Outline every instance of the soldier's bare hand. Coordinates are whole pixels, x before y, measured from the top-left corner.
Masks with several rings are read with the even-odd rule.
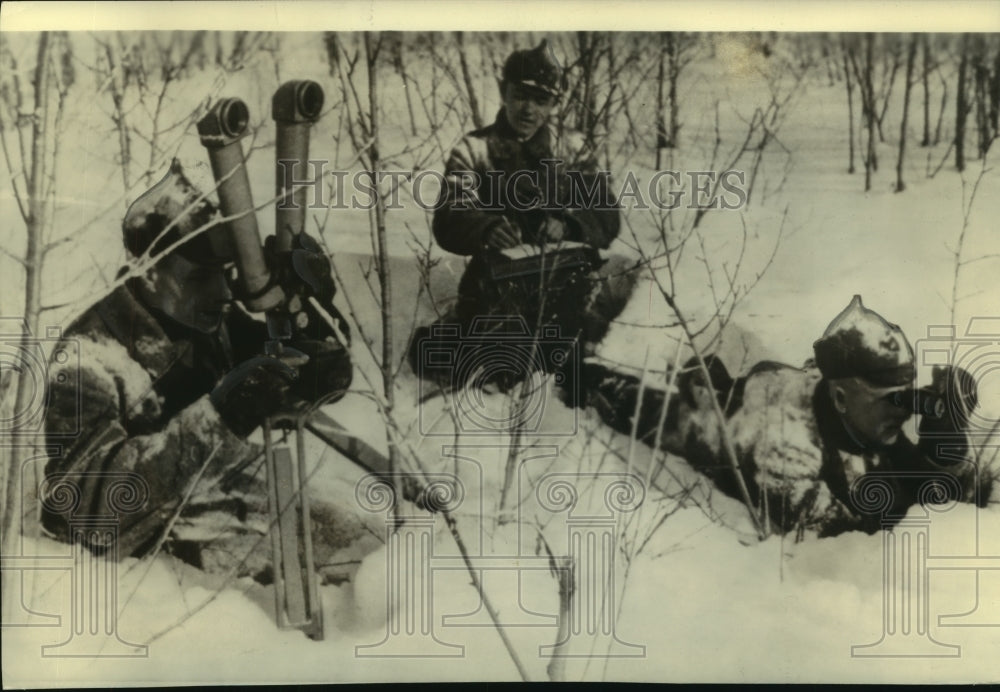
[[[563,240],[566,234],[566,227],[564,222],[560,219],[552,217],[547,217],[542,227],[542,236],[546,242],[554,243]]]
[[[501,250],[517,246],[522,243],[521,238],[520,230],[510,223],[506,218],[502,218],[501,221],[489,228],[487,232],[486,243],[487,248],[497,250]]]

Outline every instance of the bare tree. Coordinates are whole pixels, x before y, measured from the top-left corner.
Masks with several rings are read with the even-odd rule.
[[[903,171],[907,134],[907,126],[912,78],[917,47],[917,34],[911,38],[907,53],[906,76],[901,126],[897,164],[897,179],[896,192],[902,192],[905,188],[903,177]]]
[[[876,110],[876,100],[873,82],[874,63],[873,59],[875,34],[867,33],[864,40],[865,52],[865,63],[863,76],[864,80],[864,92],[867,96],[867,120],[868,132],[866,162],[866,174],[865,187],[866,191],[871,190],[871,174],[878,169],[878,163],[875,137],[878,121]]]
[[[965,145],[966,123],[969,111],[968,95],[966,86],[969,61],[969,40],[968,35],[963,35],[960,40],[960,53],[958,73],[956,88],[955,133],[954,140],[956,169],[960,172],[965,170]]]
[[[17,260],[23,270],[25,291],[22,315],[27,329],[19,346],[27,352],[31,351],[30,336],[38,333],[41,315],[45,308],[42,302],[42,270],[48,254],[61,244],[61,239],[52,238],[52,217],[58,186],[57,171],[58,151],[63,130],[64,101],[74,78],[71,67],[72,51],[65,33],[43,32],[38,39],[32,76],[27,90],[22,83],[16,57],[5,40],[1,45],[5,76],[1,90],[0,131],[4,156],[17,206],[25,226],[25,250],[24,257],[8,256]],[[27,479],[22,478],[22,462],[32,456],[30,448],[17,446],[5,449],[9,455],[4,466],[2,524],[4,555],[16,554],[23,530],[22,492],[30,487]],[[15,391],[13,422],[15,435],[18,413],[31,409],[33,396],[38,396],[29,373],[16,373],[10,385]],[[4,581],[4,613],[11,613],[13,593],[8,579]],[[37,467],[33,486],[37,487],[41,470]]]
[[[949,91],[948,88],[948,81],[945,77],[939,64],[937,71],[938,77],[941,84],[941,98],[934,132],[933,145],[937,145],[941,141],[942,127],[947,107]]]
[[[473,120],[477,129],[483,128],[485,124],[480,109],[479,102],[469,66],[464,39],[463,32],[455,32],[455,38],[458,50],[458,55],[463,81],[467,94],[469,105]]]
[[[848,173],[852,174],[856,171],[855,164],[855,146],[854,123],[853,90],[852,73],[849,65],[848,52],[842,38],[842,55],[847,95],[849,135],[848,141],[849,147],[849,162]]]
[[[361,49],[353,46],[349,49],[341,37],[328,34],[326,40],[331,56],[331,68],[335,62],[341,86],[343,101],[349,112],[347,119],[348,132],[355,150],[371,183],[372,202],[369,214],[370,233],[374,250],[375,274],[379,289],[379,305],[381,312],[381,351],[378,360],[382,381],[378,394],[381,413],[387,421],[392,421],[395,397],[394,374],[392,280],[386,230],[386,204],[379,185],[383,168],[383,158],[380,151],[380,119],[381,113],[379,72],[378,68],[384,37],[377,32],[364,32]],[[399,453],[396,437],[387,426],[387,438],[390,468],[393,474],[399,473]],[[362,98],[358,83],[363,78],[367,93],[367,99]],[[365,69],[363,77],[355,72],[361,58]],[[398,488],[403,487],[396,476],[393,484]]]
[[[929,146],[931,142],[930,131],[930,99],[929,76],[931,71],[930,42],[927,34],[922,34],[920,39],[922,54],[922,67],[921,80],[923,91],[923,134],[920,146],[924,147]]]
[[[996,93],[998,78],[991,70],[988,40],[986,35],[977,35],[974,40],[974,48],[972,52],[972,81],[975,109],[975,120],[977,132],[977,151],[980,158],[985,156],[997,135],[998,110],[1000,110],[1000,94]],[[993,69],[996,70],[996,63],[1000,62],[999,56],[994,61]],[[1000,49],[996,54],[1000,56]]]
[[[828,85],[834,87],[839,78],[839,73],[841,66],[837,58],[837,52],[833,45],[830,34],[823,34],[821,40],[820,49],[823,62],[827,73]]]
[[[574,116],[573,127],[583,133],[589,143],[593,145],[593,117],[596,106],[595,83],[597,77],[595,73],[601,36],[596,32],[579,31],[575,35],[576,61],[570,68],[578,75],[570,90],[568,98],[568,107]]]
[[[877,108],[873,77],[874,67],[874,46],[875,38],[873,34],[867,33],[862,38],[864,56],[862,63],[858,57],[856,47],[853,37],[846,37],[845,42],[848,57],[859,87],[862,103],[862,114],[867,135],[867,144],[863,159],[865,166],[865,191],[870,191],[872,182],[872,173],[877,170],[878,164],[876,146],[876,134],[878,126]]]
[[[662,82],[666,80],[666,104],[660,97],[657,102],[659,127],[658,131],[657,148],[675,148],[678,144],[681,125],[679,117],[678,85],[681,74],[694,57],[695,39],[689,35],[676,32],[667,32],[662,35],[662,47],[658,85],[658,92],[662,98]]]
[[[367,152],[366,166],[372,182],[374,201],[373,214],[371,218],[373,235],[376,239],[378,276],[381,293],[382,325],[382,364],[383,394],[385,398],[384,410],[387,418],[392,418],[394,405],[394,378],[392,280],[385,224],[385,202],[379,191],[378,183],[382,165],[379,150],[380,141],[379,122],[380,115],[378,61],[382,43],[382,35],[364,32],[364,47],[368,81],[368,136],[370,143]],[[398,451],[394,439],[388,436],[390,469],[395,474],[399,469]],[[402,487],[398,479],[395,483],[397,488]]]
[[[656,229],[654,245],[639,231],[640,221],[631,213],[626,215],[626,223],[632,235],[632,241],[655,289],[663,299],[672,318],[673,328],[680,331],[679,342],[693,354],[694,367],[710,382],[709,355],[728,325],[738,305],[759,280],[772,261],[780,240],[780,232],[769,259],[755,274],[746,277],[745,250],[751,233],[744,223],[741,244],[734,260],[728,262],[708,251],[703,223],[713,209],[720,209],[717,200],[721,188],[716,184],[709,187],[706,197],[684,213],[677,210],[650,209],[648,219]],[[754,109],[752,116],[745,120],[745,131],[725,150],[717,122],[709,160],[703,165],[704,170],[743,170],[749,173],[744,181],[745,203],[749,202],[755,186],[762,187],[765,179],[758,175],[765,152],[775,143],[780,143],[779,134],[786,108],[793,94],[797,93],[805,72],[791,73],[780,70],[781,74],[769,82],[768,101]],[[766,538],[770,530],[765,508],[751,497],[743,478],[737,451],[726,430],[726,415],[718,401],[713,398],[710,415],[718,429],[722,461],[731,469],[735,488],[746,507],[759,537]],[[683,267],[688,265],[693,255],[702,266],[705,278],[701,288],[714,304],[714,313],[707,317],[695,318],[685,302],[683,286],[690,283],[690,275],[686,274],[687,281],[678,281]],[[647,537],[638,540],[635,546],[646,545]],[[695,195],[694,189],[685,189],[688,194]]]
[[[391,42],[392,59],[395,70],[402,80],[410,126],[410,130],[413,137],[418,137],[418,131],[412,100],[410,85],[410,76],[408,75],[406,63],[408,58],[405,53],[405,40],[402,34],[394,34]]]
[[[877,111],[876,122],[880,142],[884,142],[883,123],[886,115],[899,68],[902,64],[901,38],[893,34],[885,34],[880,37],[879,46],[881,50],[882,58],[878,100],[881,100],[881,106]]]
[[[993,61],[992,76],[989,87],[989,121],[995,137],[1000,133],[1000,41],[994,40],[995,45],[994,48],[995,52]]]
[[[211,95],[177,110],[175,102],[183,80],[195,73],[210,70],[218,72],[215,88],[219,88],[233,72],[246,68],[248,63],[273,50],[274,34],[236,31],[232,36],[233,46],[226,55],[220,35],[202,31],[179,32],[94,33],[95,63],[87,66],[94,75],[98,94],[107,94],[111,105],[110,115],[118,145],[118,163],[122,176],[125,207],[131,202],[135,187],[151,185],[204,111]],[[207,54],[210,39],[216,43],[215,60],[209,60]]]
[[[380,150],[382,107],[380,99],[380,54],[384,47],[384,36],[368,31],[360,37],[361,47],[356,36],[326,35],[326,43],[331,60],[331,67],[338,75],[346,116],[347,133],[364,170],[370,178],[373,198],[369,221],[374,253],[374,277],[378,290],[373,296],[380,312],[382,333],[378,345],[366,334],[359,316],[362,308],[344,291],[351,317],[378,368],[381,383],[372,382],[362,366],[357,369],[371,389],[368,393],[377,402],[381,422],[385,427],[391,472],[398,490],[404,487],[399,475],[404,468],[413,469],[426,477],[425,465],[405,434],[406,424],[398,419],[396,411],[395,386],[399,367],[393,345],[393,324],[401,318],[392,298],[392,274],[387,233],[387,212],[385,196],[378,187],[386,163],[403,155],[413,155],[420,147],[408,146],[405,151],[387,155]],[[441,513],[467,567],[473,584],[495,624],[500,622],[499,616],[472,565],[457,519],[448,511],[442,509]],[[528,675],[517,650],[499,625],[497,630],[512,661],[522,678],[528,680]],[[396,493],[397,522],[399,518],[401,492]],[[416,261],[429,262],[429,256],[416,253]],[[414,168],[426,165],[419,157],[413,164]],[[429,276],[429,267],[424,266],[422,276]],[[440,128],[440,123],[431,122],[431,129]]]
[[[582,132],[594,152],[603,151],[605,161],[615,159],[614,144],[620,130],[625,132],[625,140],[618,149],[618,155],[624,154],[626,159],[637,154],[643,142],[648,140],[648,132],[637,126],[632,110],[635,94],[641,90],[656,64],[655,60],[643,62],[645,55],[657,55],[643,49],[657,45],[653,36],[640,35],[625,41],[618,36],[601,33],[584,32],[568,37],[555,37],[555,43],[561,46],[566,57],[566,70],[568,86],[565,107],[555,114],[557,125],[561,130],[571,126]],[[626,127],[619,128],[623,117]]]

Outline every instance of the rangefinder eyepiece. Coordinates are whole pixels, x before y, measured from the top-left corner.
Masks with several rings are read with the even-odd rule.
[[[272,99],[272,116],[275,121],[296,123],[303,122],[313,122],[319,117],[324,101],[324,92],[322,88],[317,82],[309,80],[296,80],[283,83],[276,91]]]
[[[207,147],[224,147],[243,137],[246,133],[249,122],[249,110],[245,103],[239,98],[231,97],[219,101],[197,124],[197,129],[203,145]]]
[[[296,98],[300,112],[308,119],[315,119],[321,111],[324,100],[324,94],[320,85],[312,81],[306,81],[300,83],[297,88]]]
[[[219,117],[221,126],[223,133],[230,137],[239,137],[244,133],[249,122],[249,113],[248,108],[244,102],[237,98],[230,98],[220,102],[220,113]]]
[[[913,413],[936,419],[943,418],[946,412],[946,403],[943,396],[925,389],[910,389],[895,392],[890,395],[893,405],[913,412]]]

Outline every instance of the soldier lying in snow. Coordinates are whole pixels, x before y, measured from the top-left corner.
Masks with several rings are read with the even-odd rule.
[[[660,440],[663,448],[682,457],[711,478],[728,494],[739,497],[736,478],[724,451],[714,398],[724,412],[726,430],[734,446],[743,478],[754,503],[767,509],[771,522],[782,531],[814,531],[823,537],[854,529],[875,532],[886,516],[889,523],[902,517],[911,505],[922,500],[958,500],[986,504],[992,481],[977,469],[968,452],[967,424],[977,404],[976,385],[966,371],[950,366],[935,369],[931,391],[913,390],[915,372],[913,352],[902,331],[862,305],[859,295],[846,307],[814,345],[815,359],[801,369],[772,362],[759,363],[745,377],[734,381],[717,358],[706,359],[712,382],[706,382],[694,358],[676,378],[677,395],[670,397]],[[609,426],[630,434],[640,380],[590,362],[585,367],[586,400]],[[647,444],[654,444],[665,398],[663,389],[646,387],[639,415],[638,434]],[[852,488],[860,478],[877,472],[891,495],[891,508],[878,512]],[[902,433],[902,426],[917,407],[923,413],[916,445]],[[939,481],[930,492],[920,493],[920,486],[932,478]]]
[[[261,539],[268,531],[267,495],[259,449],[243,439],[269,416],[295,406],[340,399],[353,379],[348,352],[337,342],[299,339],[292,344],[310,357],[305,365],[261,355],[267,335],[265,325],[233,306],[224,271],[231,258],[218,256],[209,232],[196,235],[159,260],[145,276],[127,281],[75,321],[65,333],[67,347],[79,346],[80,379],[60,377],[61,363],[51,367],[46,425],[50,436],[78,427],[82,432],[48,463],[43,524],[52,535],[68,542],[71,515],[109,515],[108,496],[116,472],[138,473],[148,489],[148,501],[137,511],[119,515],[117,556],[141,555],[155,545],[199,473],[203,474],[174,526],[168,549],[204,569],[258,576],[267,569],[270,553]],[[132,205],[123,222],[125,245],[132,256],[153,255],[211,221],[217,210],[188,182],[176,160],[167,176]],[[312,503],[313,516],[320,529],[316,541],[317,563],[346,542],[333,533],[359,529],[342,511],[321,502]],[[80,490],[77,506],[59,504],[76,486]],[[99,540],[87,539],[93,549],[108,548]]]

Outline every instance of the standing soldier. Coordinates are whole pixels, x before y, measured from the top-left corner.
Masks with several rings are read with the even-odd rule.
[[[602,261],[596,251],[608,248],[620,231],[620,208],[611,191],[609,172],[599,170],[593,152],[578,132],[560,132],[549,119],[563,90],[564,76],[545,39],[536,48],[513,52],[505,62],[500,87],[503,106],[490,126],[468,133],[452,152],[445,166],[445,183],[433,219],[433,233],[442,249],[471,258],[458,287],[458,299],[454,309],[431,327],[419,328],[411,341],[410,362],[416,373],[431,377],[431,364],[421,362],[420,351],[436,326],[454,325],[467,337],[477,316],[520,316],[537,339],[541,323],[559,325],[561,338],[579,339],[588,351],[606,334],[611,320],[621,312],[634,287],[635,275],[625,258],[614,256]]]
[[[771,522],[783,531],[814,531],[823,536],[854,529],[876,531],[887,517],[901,518],[908,507],[920,500],[919,487],[931,478],[944,480],[931,495],[935,501],[960,500],[986,504],[991,488],[990,476],[978,469],[968,455],[967,425],[977,402],[976,386],[967,372],[954,366],[936,367],[930,387],[914,391],[915,366],[912,348],[900,328],[863,306],[857,295],[814,344],[815,359],[801,369],[770,362],[758,363],[745,378],[732,380],[716,358],[705,359],[712,380],[706,383],[694,358],[676,378],[678,394],[667,401],[664,391],[645,387],[637,434],[650,444],[655,439],[664,403],[668,408],[663,429],[659,431],[662,446],[712,478],[721,489],[735,497],[739,486],[725,454],[714,401],[725,413],[725,428],[735,448],[742,476],[754,503],[767,508]],[[637,379],[588,362],[583,376],[589,386],[588,402],[608,424],[628,434],[640,386]],[[892,504],[885,514],[872,512],[856,494],[856,481],[877,471]],[[916,412],[923,414],[916,445],[905,436],[901,427]]]

